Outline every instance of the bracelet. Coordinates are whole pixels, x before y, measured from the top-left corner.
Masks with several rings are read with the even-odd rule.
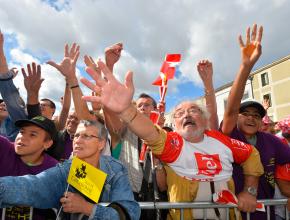
[[[71,86],[70,89],[73,89],[79,87],[79,84],[73,86]]]

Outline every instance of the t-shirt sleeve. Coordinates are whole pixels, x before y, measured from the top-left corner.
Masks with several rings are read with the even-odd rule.
[[[233,157],[235,163],[240,164],[246,161],[250,156],[252,152],[254,147],[241,141],[234,139],[231,138],[225,135],[218,131],[212,130],[210,131],[206,131],[206,134],[218,140],[224,144],[231,150]]]
[[[158,126],[156,124],[155,126],[159,133],[160,134],[159,139],[151,143],[145,142],[152,150],[153,154],[154,154],[161,160],[166,163],[170,163],[176,160],[180,153],[183,145],[183,140],[181,136],[178,133],[174,132],[167,132]]]
[[[289,181],[290,181],[290,163],[286,163],[288,164],[281,165],[277,165],[275,172],[275,178],[284,180]]]
[[[234,139],[231,138],[217,131],[206,131],[207,135],[208,135],[217,139],[226,145],[231,151],[233,156],[234,162],[241,165],[243,169],[243,173],[246,175],[257,176],[261,176],[264,172],[263,166],[260,159],[260,155],[259,153],[254,146],[248,144],[238,140]]]
[[[7,160],[5,160],[11,156],[8,155],[13,154],[14,154],[14,147],[12,142],[11,142],[6,138],[0,135],[0,164],[5,161],[7,162]]]

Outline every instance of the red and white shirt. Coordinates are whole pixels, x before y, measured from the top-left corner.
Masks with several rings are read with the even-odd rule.
[[[217,131],[206,131],[202,142],[196,143],[189,142],[182,138],[177,132],[168,132],[164,148],[162,154],[157,156],[165,162],[180,176],[190,180],[209,181],[220,181],[229,180],[232,176],[232,169],[233,171],[232,163],[235,162],[239,164],[242,163],[248,159],[253,149],[251,145],[242,142],[231,138]]]

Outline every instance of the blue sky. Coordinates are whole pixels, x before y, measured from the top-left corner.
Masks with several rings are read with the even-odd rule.
[[[142,0],[138,1],[130,0],[119,1],[113,0],[56,0],[50,1],[30,0],[0,0],[0,27],[5,36],[5,50],[10,66],[19,68],[34,60],[42,65],[44,82],[40,92],[40,97],[47,97],[58,101],[64,91],[64,79],[57,71],[44,63],[50,59],[58,62],[63,58],[63,44],[77,42],[81,47],[81,55],[78,61],[78,75],[84,75],[83,55],[88,54],[95,58],[102,57],[105,47],[117,42],[123,42],[124,48],[121,58],[115,69],[115,74],[122,82],[128,69],[133,70],[136,90],[136,96],[142,92],[148,93],[159,100],[158,87],[150,85],[157,76],[166,53],[182,53],[182,61],[175,79],[169,82],[168,92],[166,99],[168,110],[181,101],[196,98],[203,95],[203,88],[195,67],[198,61],[205,58],[209,59],[213,62],[214,70],[214,84],[215,88],[232,81],[239,66],[240,54],[237,38],[239,34],[244,35],[246,27],[255,23],[262,24],[265,30],[263,40],[263,54],[254,69],[264,66],[289,54],[290,29],[280,22],[289,20],[290,3],[286,0],[235,0],[231,1],[223,0],[216,1],[210,0],[170,0],[166,1],[154,0],[150,1]],[[15,83],[20,89],[22,96],[26,98],[21,72],[15,79]],[[89,92],[86,88],[82,88],[85,94]]]

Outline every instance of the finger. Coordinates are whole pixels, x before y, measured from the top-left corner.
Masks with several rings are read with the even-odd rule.
[[[134,93],[134,89],[133,78],[133,73],[132,71],[128,71],[126,74],[125,79],[125,86],[130,89],[130,91]]]
[[[87,79],[83,77],[81,77],[80,80],[83,84],[94,92],[97,92],[95,93],[99,94],[101,90],[101,87],[93,83]]]
[[[27,75],[24,68],[21,68],[22,76],[23,74],[24,79],[27,79]]]
[[[251,37],[251,41],[255,41],[256,40],[257,28],[257,24],[254,24],[252,30]]]
[[[92,65],[92,64],[91,60],[89,56],[85,55],[84,57],[84,61],[87,67],[91,67]]]
[[[27,64],[28,77],[29,76],[33,75],[32,74],[32,72],[30,64]]]
[[[242,36],[240,34],[238,39],[240,47],[245,47],[245,45],[242,39]]]
[[[32,65],[32,74],[35,75],[36,73],[36,63],[33,62]]]
[[[94,60],[90,55],[89,58],[92,64],[96,65],[95,61]]]
[[[60,71],[60,65],[59,65],[53,61],[47,61],[49,62],[45,62],[49,65],[50,65]]]
[[[64,57],[68,57],[69,55],[69,48],[68,44],[65,44],[65,46]]]
[[[86,72],[94,79],[97,85],[102,86],[106,84],[106,81],[101,78],[101,71],[98,69],[96,69],[96,70],[90,67],[88,67],[87,69],[86,67]]]
[[[246,43],[247,45],[250,44],[250,27],[248,27],[246,33]]]
[[[70,58],[74,57],[75,50],[77,45],[75,44],[77,43],[73,43],[73,44],[69,52],[69,57],[72,57]]]
[[[89,102],[92,102],[101,103],[101,97],[99,96],[82,96],[82,100]]]
[[[259,28],[258,35],[257,42],[261,43],[263,32],[263,26],[260,26]]]
[[[75,66],[79,56],[80,52],[78,52],[80,51],[76,52],[75,56],[73,58],[73,65]]]
[[[103,63],[100,59],[97,63],[99,67],[104,74],[107,80],[109,81],[116,80],[112,73],[105,64],[106,63]]]
[[[36,73],[39,78],[41,77],[41,66],[39,65],[37,65],[37,69]]]

